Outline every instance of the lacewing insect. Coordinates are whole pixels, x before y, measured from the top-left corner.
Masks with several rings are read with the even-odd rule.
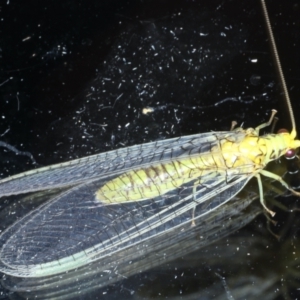
[[[266,211],[273,216],[274,212],[269,209],[264,201],[261,175],[277,180],[296,195],[300,194],[289,187],[281,177],[263,169],[268,163],[284,155],[295,155],[294,149],[300,148],[300,141],[296,139],[295,122],[280,64],[264,1],[261,0],[271,40],[279,68],[282,84],[286,95],[292,123],[292,132],[282,131],[276,134],[259,135],[260,130],[270,125],[275,115],[273,110],[270,120],[255,128],[242,129],[238,128],[231,131],[205,133],[159,141],[120,149],[38,169],[19,174],[0,181],[0,197],[45,190],[63,188],[62,192],[45,204],[39,207],[7,229],[0,237],[0,271],[10,275],[24,277],[40,277],[62,273],[83,266],[111,253],[118,249],[140,242],[187,224],[191,226],[200,218],[210,213],[230,200],[242,189],[251,178],[256,177],[258,182],[260,201]]]

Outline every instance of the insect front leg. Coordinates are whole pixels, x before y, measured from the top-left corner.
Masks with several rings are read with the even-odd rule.
[[[255,128],[255,130],[258,136],[260,129],[270,126],[272,124],[274,117],[277,112],[276,110],[272,109],[271,115],[269,121],[260,125]]]

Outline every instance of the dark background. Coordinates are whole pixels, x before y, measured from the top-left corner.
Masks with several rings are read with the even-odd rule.
[[[227,130],[232,120],[254,127],[266,120],[272,107],[279,110],[280,126],[290,127],[282,99],[278,95],[279,89],[259,1],[244,4],[239,1],[120,1],[45,1],[41,3],[37,1],[9,1],[1,6],[1,62],[0,66],[1,86],[1,121],[0,126],[1,140],[22,150],[31,152],[40,165],[45,165],[129,145],[165,138],[213,130]],[[299,44],[299,6],[295,0],[284,4],[268,1],[270,15],[297,120],[299,90],[297,73],[299,64],[298,48]],[[32,166],[22,166],[27,157],[17,157],[1,148],[2,177],[27,169]],[[155,112],[147,116],[140,113],[147,105],[156,108]],[[177,30],[175,38],[170,32]],[[236,101],[223,101],[232,97]]]
[[[1,3],[0,51],[0,140],[32,154],[39,167],[126,146],[173,137],[214,130],[229,130],[232,119],[247,127],[255,127],[267,119],[272,108],[278,109],[279,127],[290,127],[289,116],[285,107],[273,61],[259,1],[95,1],[8,1]],[[299,107],[299,1],[269,1],[267,4],[297,122],[300,114]],[[0,174],[2,178],[35,167],[29,157],[16,154],[4,148],[0,148]],[[142,114],[142,109],[149,106],[155,110],[148,115]]]

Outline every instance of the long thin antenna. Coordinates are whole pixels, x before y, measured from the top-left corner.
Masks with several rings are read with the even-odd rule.
[[[261,0],[262,7],[267,28],[272,48],[274,53],[276,66],[278,70],[282,87],[290,116],[291,120],[292,128],[291,136],[296,137],[296,129],[295,120],[291,103],[288,91],[283,73],[278,53],[277,48],[273,34],[266,5],[264,0]]]

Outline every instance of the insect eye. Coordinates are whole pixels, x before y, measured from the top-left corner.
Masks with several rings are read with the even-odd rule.
[[[288,149],[285,154],[286,159],[292,159],[296,156],[296,152],[295,149]]]
[[[282,133],[288,133],[289,131],[283,128],[281,129],[279,129],[277,133],[279,134]]]

